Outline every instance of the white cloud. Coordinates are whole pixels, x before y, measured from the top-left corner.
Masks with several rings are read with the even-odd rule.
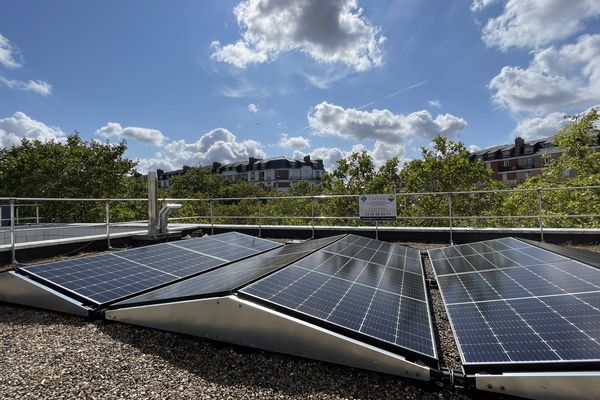
[[[302,136],[289,136],[283,133],[278,143],[279,147],[286,149],[290,149],[295,151],[304,149],[310,146],[310,141],[306,138]]]
[[[44,81],[36,80],[32,80],[26,81],[12,80],[0,75],[0,85],[4,85],[12,89],[34,92],[41,95],[45,97],[50,94],[52,90],[52,86],[48,83]]]
[[[397,144],[390,144],[379,141],[376,141],[373,148],[372,155],[375,165],[378,166],[383,165],[385,162],[394,157],[398,157],[402,161],[404,158],[405,149],[404,146]]]
[[[496,3],[500,0],[473,0],[472,4],[471,5],[471,10],[474,12],[479,11],[485,8],[494,3]]]
[[[100,136],[109,137],[132,138],[144,143],[159,146],[163,144],[166,138],[159,130],[139,127],[127,127],[123,128],[119,123],[112,122],[108,122],[105,126],[97,130],[95,134]]]
[[[428,103],[429,106],[437,108],[441,108],[442,106],[441,101],[436,99],[437,100],[429,100]]]
[[[468,151],[471,153],[481,150],[481,147],[478,146],[474,144],[467,146]]]
[[[585,28],[585,22],[600,16],[600,2],[596,0],[508,0],[501,15],[489,20],[483,30],[483,39],[488,47],[496,46],[505,51],[510,47],[527,48],[535,48],[549,44],[555,41],[565,39]],[[479,9],[493,2],[488,0],[475,0],[471,8]]]
[[[248,111],[253,112],[251,113],[256,113],[260,110],[259,109],[258,105],[254,104],[255,103],[250,103],[247,107]]]
[[[333,0],[325,2],[321,0],[243,0],[233,10],[239,25],[243,32],[241,38],[233,44],[222,45],[216,40],[210,45],[214,52],[213,59],[231,64],[239,68],[245,68],[248,64],[262,63],[275,59],[282,52],[297,50],[307,54],[317,61],[327,63],[341,63],[349,66],[358,71],[363,71],[383,64],[383,53],[381,46],[385,39],[380,33],[380,29],[374,26],[364,18],[356,0]]]
[[[25,81],[10,79],[0,75],[0,86],[3,85],[11,89],[26,91],[30,91],[45,96],[51,94],[52,86],[47,82],[39,80],[31,80]],[[7,38],[0,34],[0,65],[10,69],[20,68],[23,65],[22,56],[18,50],[13,46]]]
[[[551,136],[555,134],[565,125],[570,121],[564,118],[565,114],[558,112],[554,112],[541,117],[537,117],[525,118],[518,122],[517,126],[513,132],[513,136],[519,136],[527,140]]]
[[[493,100],[497,103],[513,112],[521,112],[546,113],[590,106],[600,101],[600,34],[592,35],[585,34],[579,37],[575,43],[565,45],[558,48],[550,47],[536,52],[532,61],[527,68],[508,66],[504,67],[498,75],[491,80],[489,87],[494,91]]]
[[[18,68],[22,66],[22,60],[20,55],[18,51],[10,42],[7,38],[0,34],[0,65],[10,69]]]
[[[10,117],[0,119],[0,147],[9,147],[20,144],[22,138],[47,142],[52,140],[59,141],[63,141],[67,136],[57,127],[51,127],[41,122],[31,118],[22,112],[16,112]]]
[[[440,114],[434,119],[429,111],[423,110],[406,115],[402,114],[395,114],[386,109],[382,110],[363,111],[352,108],[343,109],[343,107],[325,102],[316,105],[308,115],[309,126],[316,134],[326,136],[334,136],[359,140],[371,139],[389,143],[398,144],[414,136],[418,136],[429,139],[437,135],[451,136],[462,130],[467,124],[464,119],[450,114]]]
[[[266,155],[260,143],[252,140],[238,141],[235,135],[226,129],[222,128],[218,128],[202,135],[196,142],[188,143],[183,139],[170,142],[164,146],[164,151],[157,153],[155,157],[150,159],[141,159],[138,168],[142,173],[159,168],[167,170],[179,169],[184,165],[192,166],[205,165],[210,165],[214,162],[227,163],[244,160],[246,160],[250,157],[264,158]]]

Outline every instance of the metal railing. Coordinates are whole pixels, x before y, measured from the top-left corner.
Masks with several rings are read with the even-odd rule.
[[[549,221],[566,220],[579,220],[577,228],[589,228],[600,227],[600,201],[591,205],[586,212],[571,212],[566,204],[560,205],[561,209],[544,204],[544,194],[551,192],[575,192],[571,198],[592,193],[600,200],[600,186],[581,186],[575,187],[544,188],[412,193],[396,192],[398,203],[398,216],[396,222],[370,225],[376,232],[384,226],[388,228],[412,226],[424,228],[437,226],[448,230],[449,242],[453,244],[453,232],[460,227],[482,228],[488,220],[496,226],[501,222],[500,227],[508,227],[510,222],[527,225],[538,232],[542,241]],[[359,224],[358,207],[358,195],[334,195],[296,196],[283,195],[277,196],[221,198],[161,198],[160,202],[179,202],[196,205],[178,211],[171,221],[196,221],[210,227],[212,234],[219,225],[234,221],[249,225],[246,221],[254,221],[261,237],[265,222],[275,222],[279,226],[297,226],[298,222],[308,225],[314,239],[316,226],[338,226],[342,224]],[[16,233],[18,224],[15,210],[31,202],[36,202],[36,223],[41,221],[40,212],[46,202],[60,202],[99,203],[104,205],[104,219],[94,225],[104,224],[107,245],[110,249],[111,226],[130,221],[111,221],[111,204],[134,202],[148,202],[147,198],[110,198],[102,199],[80,198],[20,198],[0,197],[0,202],[10,202],[10,235],[11,259],[15,264]],[[478,209],[478,214],[463,213],[468,209],[469,199],[481,197],[514,196],[518,194],[527,197],[529,212],[524,214],[498,214],[495,209]],[[429,204],[434,208],[431,213],[414,215],[414,205]],[[323,204],[330,201],[339,201],[349,212],[340,214],[334,206],[324,207]],[[295,214],[291,212],[292,207],[285,207],[285,201],[302,203],[301,212]],[[148,223],[141,214],[135,222]],[[33,226],[18,231],[40,229]],[[282,210],[279,216],[273,209]]]

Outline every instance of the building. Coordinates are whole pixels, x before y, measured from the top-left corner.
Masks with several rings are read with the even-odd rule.
[[[311,160],[308,154],[303,160],[291,159],[282,156],[268,159],[258,159],[250,157],[248,161],[238,162],[227,164],[213,163],[213,171],[222,175],[232,182],[241,181],[245,181],[255,184],[264,188],[274,188],[280,191],[287,192],[295,182],[303,181],[307,181],[314,184],[320,184],[324,170],[323,160]]]
[[[552,159],[558,157],[561,151],[553,145],[552,138],[546,138],[525,142],[523,138],[517,137],[513,144],[496,146],[474,152],[469,156],[473,160],[479,160],[484,162],[493,172],[492,179],[502,182],[510,186],[515,186],[521,183],[528,178],[539,174],[544,165]]]
[[[193,167],[183,166],[183,168],[178,170],[170,171],[166,172],[161,169],[157,169],[157,174],[158,184],[159,188],[164,189],[169,188],[170,184],[170,180],[175,177],[183,175]]]
[[[479,160],[485,163],[487,167],[493,171],[492,179],[503,182],[509,186],[513,187],[523,182],[528,178],[540,174],[543,167],[550,161],[559,157],[562,152],[561,148],[554,146],[553,141],[553,137],[545,138],[526,142],[523,138],[516,137],[513,144],[495,146],[477,151],[470,154],[470,160]],[[597,151],[600,147],[600,136],[598,142],[594,147]]]

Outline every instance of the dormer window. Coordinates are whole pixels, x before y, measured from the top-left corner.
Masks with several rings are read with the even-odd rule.
[[[510,157],[511,153],[511,151],[510,150],[506,150],[502,152],[502,154],[503,158],[507,158]]]
[[[527,155],[533,154],[533,147],[531,146],[526,146],[524,149],[524,154]]]

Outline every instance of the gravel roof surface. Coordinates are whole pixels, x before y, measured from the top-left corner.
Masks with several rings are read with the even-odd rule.
[[[279,354],[224,344],[204,339],[121,324],[87,320],[78,317],[0,303],[0,399],[239,399],[447,399],[498,398],[487,394],[466,393],[457,388],[441,389],[434,386],[392,376]],[[439,292],[429,288],[430,301],[437,330],[438,349],[442,364],[459,369],[460,361],[455,343]],[[400,243],[421,249],[440,247],[444,244]],[[426,276],[433,277],[430,261],[425,257]]]
[[[192,337],[114,323],[91,322],[77,317],[4,304],[0,306],[0,399],[71,399],[75,398],[106,399],[126,398],[131,399],[388,399],[396,398],[417,399],[464,399],[469,398],[455,390],[440,390],[433,386],[381,374],[283,355],[238,347]]]

